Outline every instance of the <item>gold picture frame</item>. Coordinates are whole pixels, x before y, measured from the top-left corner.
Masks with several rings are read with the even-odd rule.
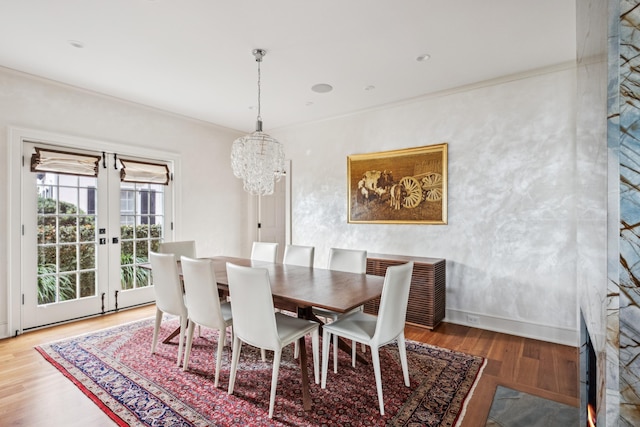
[[[397,150],[364,154],[355,154],[347,157],[348,204],[348,223],[434,224],[447,224],[447,160],[448,143]]]

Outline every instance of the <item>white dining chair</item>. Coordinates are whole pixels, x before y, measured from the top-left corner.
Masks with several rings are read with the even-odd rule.
[[[291,245],[286,245],[283,260],[283,264],[292,265],[302,266],[307,267],[313,267],[314,261],[314,255],[315,249],[313,246]]]
[[[196,245],[194,240],[189,240],[187,241],[181,241],[161,242],[159,245],[158,252],[168,254],[166,253],[171,253],[175,255],[177,261],[180,261],[181,257],[184,256],[191,258],[196,258]],[[199,331],[199,336],[201,336],[201,329],[200,325],[198,329]]]
[[[322,374],[321,388],[325,390],[327,377],[329,344],[332,335],[337,336],[367,345],[371,348],[372,360],[381,415],[384,415],[384,406],[379,355],[379,348],[389,343],[397,340],[398,347],[405,385],[410,386],[404,331],[409,292],[413,267],[413,261],[409,263],[387,267],[380,303],[379,311],[377,316],[358,311],[343,317],[323,327]],[[352,365],[355,366],[355,345],[352,349]]]
[[[315,249],[313,246],[293,245],[286,245],[282,264],[309,267],[313,267]],[[299,353],[298,342],[295,341],[294,358],[297,358]]]
[[[312,341],[313,358],[315,382],[319,384],[319,323],[274,312],[273,302],[268,270],[263,268],[238,266],[227,262],[227,274],[229,290],[232,303],[232,310],[234,325],[232,360],[228,394],[233,394],[236,375],[242,343],[248,344],[263,349],[268,349],[274,352],[272,377],[269,408],[269,419],[273,414],[280,362],[283,348],[306,335],[311,335]],[[307,369],[305,365],[300,369]]]
[[[263,261],[275,263],[277,260],[278,243],[264,242],[253,242],[251,256],[251,260]]]
[[[185,302],[188,313],[188,325],[183,365],[184,372],[188,369],[195,325],[218,330],[218,341],[216,354],[214,386],[218,387],[222,355],[225,344],[227,327],[232,327],[232,319],[231,306],[228,302],[220,303],[213,261],[206,259],[195,259],[182,256],[181,262],[185,295]]]
[[[160,242],[158,252],[166,254],[171,253],[176,256],[176,260],[180,260],[181,257],[184,256],[191,258],[196,258],[196,248],[195,241],[191,240],[187,241]]]
[[[341,271],[362,274],[366,273],[367,250],[360,250],[336,248],[331,248],[329,254],[328,269],[336,271]],[[335,321],[344,315],[356,311],[362,311],[364,307],[360,306],[347,313],[341,313],[318,307],[313,307],[313,312],[316,316],[324,318],[326,322],[331,321]],[[334,335],[333,342],[334,346],[333,355],[333,359],[334,373],[337,373],[338,355],[338,337]],[[365,348],[363,345],[363,352]]]
[[[177,359],[177,365],[180,366],[181,359],[184,341],[184,333],[187,326],[188,312],[184,300],[184,296],[182,284],[179,276],[176,259],[174,254],[164,254],[149,252],[149,259],[152,269],[152,282],[156,299],[156,314],[152,342],[151,354],[154,354],[157,346],[158,336],[163,315],[165,313],[179,316],[180,326],[179,341]]]
[[[252,260],[270,262],[274,263],[277,261],[277,257],[278,243],[268,242],[260,242],[254,241],[252,247],[251,258]],[[261,356],[263,361],[266,361],[266,354],[265,349],[261,349]]]
[[[331,248],[330,250],[328,262],[328,268],[335,271],[340,271],[356,273],[365,273],[366,269],[367,251],[365,250],[335,248]]]

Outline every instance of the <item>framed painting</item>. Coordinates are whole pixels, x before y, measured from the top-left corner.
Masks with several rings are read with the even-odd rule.
[[[440,224],[447,224],[447,143],[435,145],[372,153],[351,155],[347,157],[348,200],[348,223]]]

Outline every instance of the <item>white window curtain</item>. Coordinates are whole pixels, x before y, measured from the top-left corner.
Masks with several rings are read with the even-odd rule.
[[[119,159],[122,166],[120,173],[121,182],[144,183],[168,185],[170,180],[169,169],[166,164],[157,164],[123,159]]]
[[[98,173],[100,157],[99,155],[92,155],[52,150],[35,147],[35,152],[31,157],[31,171],[44,173],[49,172],[74,175],[97,177]]]

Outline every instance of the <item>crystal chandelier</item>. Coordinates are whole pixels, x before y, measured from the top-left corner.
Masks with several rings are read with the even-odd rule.
[[[260,64],[267,51],[260,49],[254,49],[252,53],[255,57],[258,65],[258,109],[256,125],[256,131],[248,135],[236,139],[233,143],[231,155],[231,165],[235,176],[243,179],[244,190],[254,195],[269,195],[274,193],[274,183],[279,180],[284,173],[284,152],[281,145],[278,141],[262,131],[262,124],[260,98]]]

